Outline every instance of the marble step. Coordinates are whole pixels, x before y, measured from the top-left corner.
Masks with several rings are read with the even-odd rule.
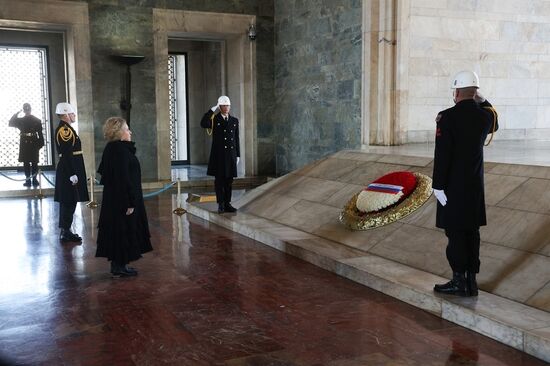
[[[541,359],[550,362],[550,313],[524,305],[520,303],[482,291],[477,298],[466,298],[436,295],[433,291],[433,283],[445,283],[448,279],[386,259],[342,244],[301,231],[261,217],[240,212],[221,215],[216,213],[216,203],[187,202],[184,207],[189,213],[272,247],[342,276],[391,296],[422,309],[442,318],[470,329]]]

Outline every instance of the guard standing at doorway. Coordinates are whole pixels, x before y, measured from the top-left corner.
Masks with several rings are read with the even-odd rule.
[[[84,202],[89,200],[84,161],[82,153],[81,140],[71,125],[76,120],[75,109],[71,104],[63,102],[56,105],[56,113],[60,121],[55,133],[55,142],[57,150],[59,154],[59,160],[56,170],[56,176],[54,200],[60,204],[59,209],[59,217],[60,239],[63,242],[78,242],[82,240],[80,236],[70,231],[77,202]]]
[[[438,201],[436,219],[436,226],[445,230],[448,241],[446,255],[453,273],[453,278],[445,284],[435,284],[434,292],[463,296],[477,296],[478,292],[476,277],[480,267],[479,253],[480,245],[479,227],[486,225],[486,217],[484,196],[483,147],[489,133],[493,134],[498,128],[497,114],[493,107],[479,92],[479,79],[474,71],[462,71],[456,75],[452,85],[455,106],[439,113],[436,118],[436,133],[435,152],[432,187]]]
[[[20,130],[19,156],[18,160],[24,164],[24,170],[26,179],[23,185],[27,187],[31,187],[31,173],[32,175],[32,185],[36,187],[39,183],[36,177],[38,169],[39,151],[44,145],[44,140],[41,120],[31,114],[31,105],[28,103],[24,103],[22,110],[14,114],[9,121],[9,126],[17,128]],[[20,118],[18,116],[20,112],[24,112],[24,116]]]
[[[218,205],[218,213],[231,212],[238,211],[231,204],[232,188],[233,178],[237,176],[237,167],[240,157],[239,126],[239,120],[229,114],[231,104],[230,99],[226,96],[220,96],[216,105],[206,112],[201,121],[201,127],[206,128],[208,133],[212,135],[212,142],[207,174],[215,177],[215,184],[216,198]],[[218,113],[215,112],[219,109]]]

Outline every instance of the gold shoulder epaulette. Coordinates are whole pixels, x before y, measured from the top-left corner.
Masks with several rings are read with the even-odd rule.
[[[74,145],[76,140],[75,134],[74,133],[71,128],[65,127],[64,127],[59,129],[56,137],[58,145],[59,144],[61,144],[61,141],[65,143],[71,141],[72,145]]]

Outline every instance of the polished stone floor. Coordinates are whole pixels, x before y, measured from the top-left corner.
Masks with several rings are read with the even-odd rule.
[[[137,278],[112,279],[107,272],[108,262],[94,258],[98,210],[78,207],[75,228],[84,238],[82,245],[62,244],[57,241],[57,206],[50,199],[2,199],[0,262],[0,354],[5,364],[32,365],[274,365],[348,366],[356,365],[542,365],[546,363],[382,294],[190,215],[179,217],[172,214],[174,198],[166,194],[146,201],[155,250],[134,265],[141,272]]]

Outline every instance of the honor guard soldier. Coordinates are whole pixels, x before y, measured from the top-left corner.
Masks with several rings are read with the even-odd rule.
[[[498,121],[497,114],[493,107],[479,92],[479,79],[474,71],[462,71],[457,74],[452,83],[454,106],[439,113],[436,118],[436,133],[435,152],[432,187],[437,200],[436,226],[445,230],[448,241],[446,255],[453,273],[453,278],[445,284],[435,284],[434,292],[463,296],[478,296],[476,277],[480,267],[479,253],[480,243],[479,227],[486,224],[486,217],[484,195],[484,170],[483,151],[484,143],[489,133],[491,133],[491,140],[494,132],[498,130]]]
[[[24,103],[22,110],[14,114],[9,121],[9,126],[17,128],[20,130],[19,156],[18,160],[24,164],[24,169],[26,180],[23,185],[27,187],[31,187],[31,173],[32,175],[32,185],[36,187],[39,183],[36,177],[38,169],[39,151],[44,145],[44,141],[42,129],[42,124],[41,120],[31,114],[31,105],[28,103]],[[24,116],[20,118],[18,116],[20,112],[24,112]]]
[[[231,205],[232,188],[233,178],[237,176],[237,167],[240,157],[239,128],[239,120],[229,114],[231,102],[227,96],[220,96],[216,105],[206,112],[201,121],[201,127],[206,128],[208,133],[212,135],[212,142],[207,174],[215,177],[215,184],[216,198],[218,205],[218,213],[231,212],[236,212],[236,208]],[[219,109],[218,113],[215,112]]]
[[[78,242],[82,240],[80,236],[70,231],[77,202],[89,201],[86,179],[85,167],[82,153],[81,140],[71,125],[76,119],[74,107],[71,104],[63,102],[56,105],[56,113],[60,121],[55,132],[55,142],[57,150],[59,154],[59,159],[56,170],[56,176],[54,200],[60,204],[59,211],[60,240],[63,242]]]

